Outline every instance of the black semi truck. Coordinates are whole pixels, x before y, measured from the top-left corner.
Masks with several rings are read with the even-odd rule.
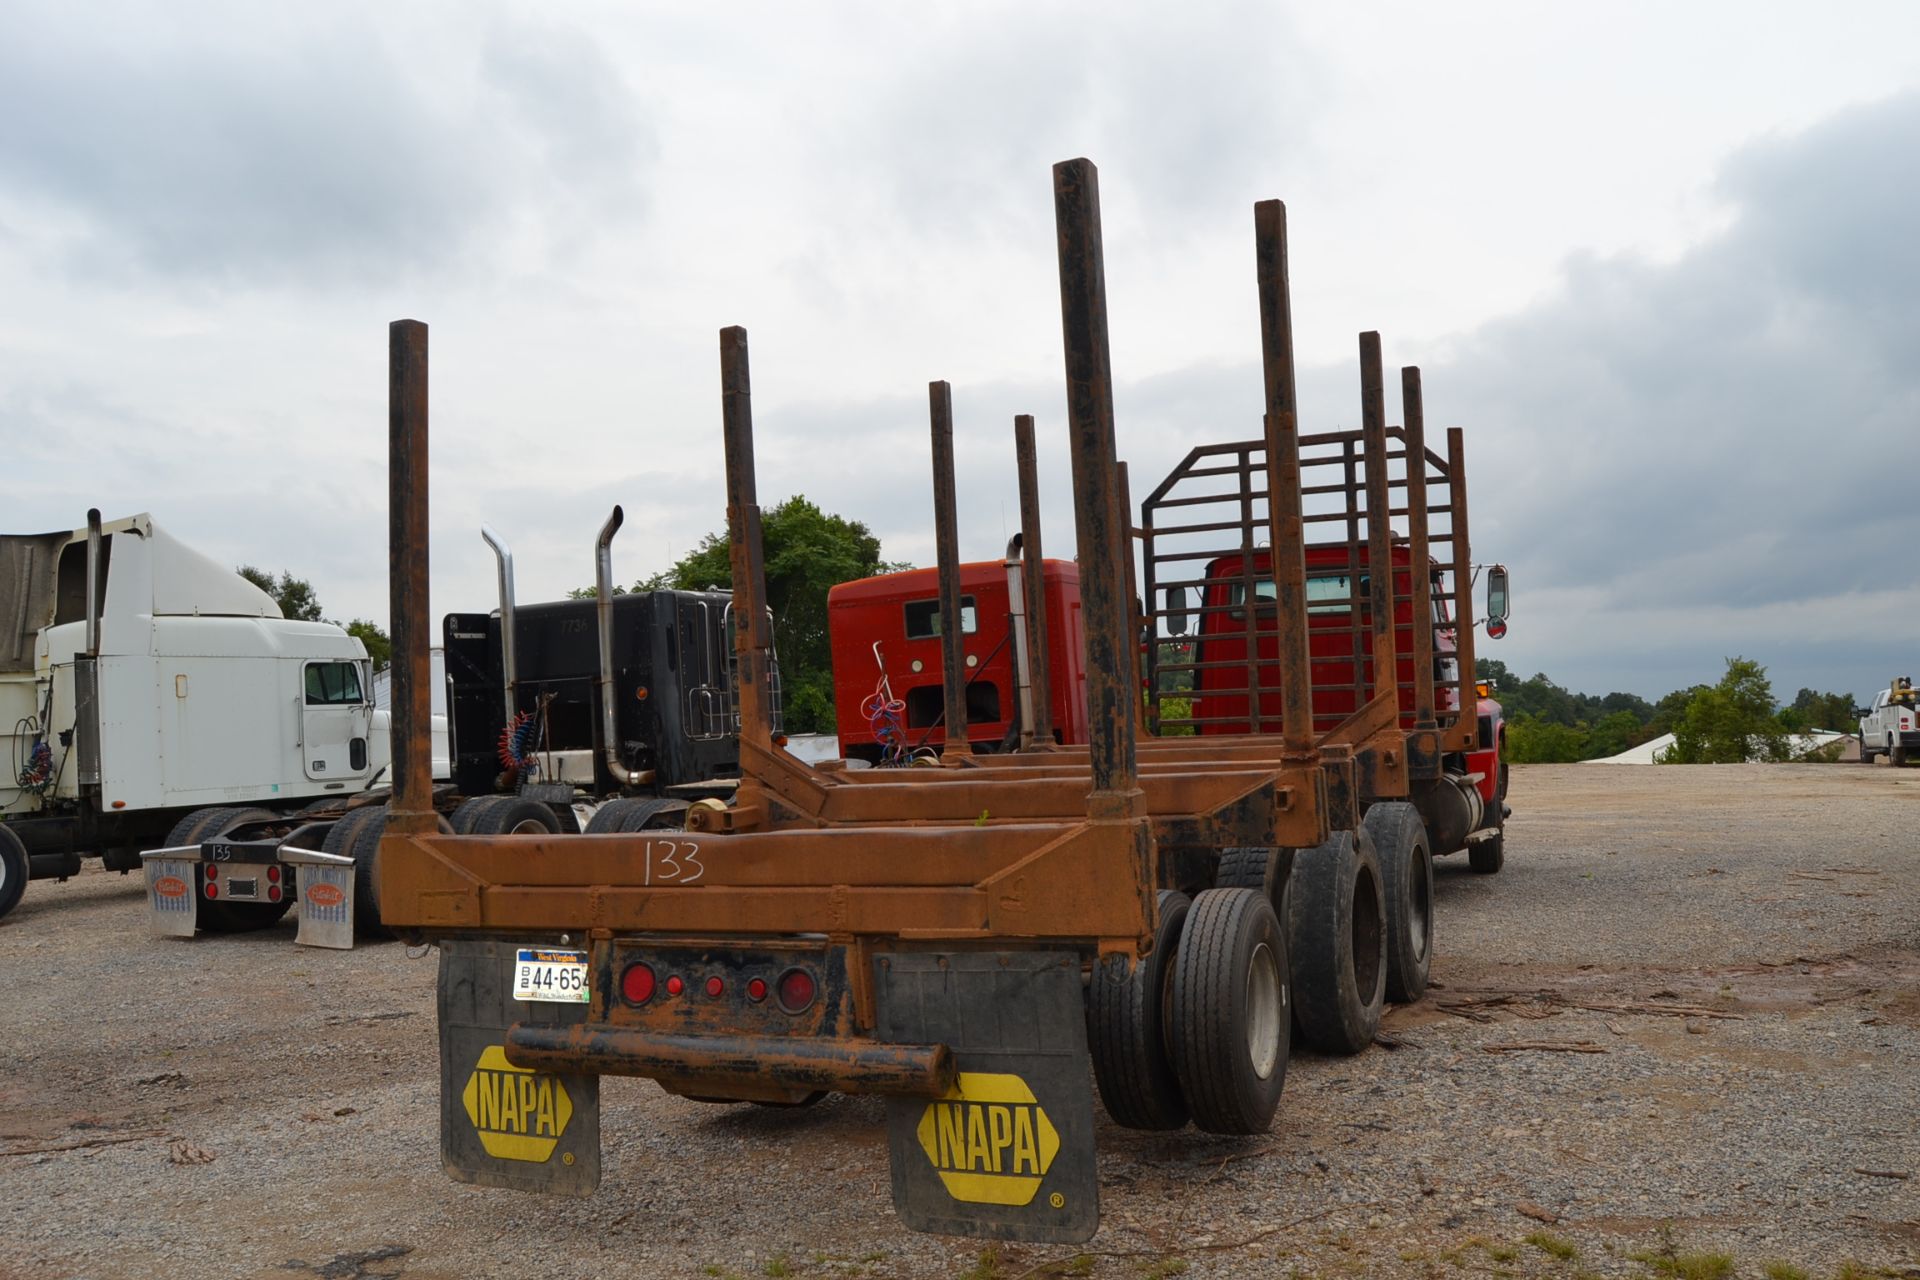
[[[546,830],[626,831],[680,825],[689,802],[729,796],[739,772],[730,592],[658,590],[613,595],[610,544],[624,517],[616,506],[597,539],[595,598],[515,606],[511,553],[491,529],[482,530],[499,561],[500,607],[495,613],[449,613],[443,623],[453,788],[468,800],[456,809],[452,823],[462,834]]]

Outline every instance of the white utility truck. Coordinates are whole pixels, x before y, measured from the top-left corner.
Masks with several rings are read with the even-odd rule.
[[[334,624],[285,619],[272,598],[232,570],[174,539],[145,514],[103,523],[93,510],[87,528],[40,535],[0,535],[0,750],[11,765],[0,785],[0,916],[17,904],[28,879],[76,875],[85,853],[124,873],[142,865],[142,849],[194,846],[194,857],[147,865],[150,901],[183,917],[186,927],[235,932],[277,922],[306,888],[351,911],[352,856],[319,852],[332,827],[386,775],[390,754],[386,712],[374,708],[371,667],[362,643]]]
[[[1887,689],[1878,690],[1871,707],[1855,708],[1859,717],[1860,755],[1862,763],[1871,763],[1876,756],[1885,755],[1895,767],[1905,765],[1910,758],[1920,757],[1920,691],[1916,691],[1911,676],[1894,678]]]

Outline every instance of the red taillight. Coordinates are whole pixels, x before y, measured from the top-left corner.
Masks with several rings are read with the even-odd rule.
[[[768,993],[768,986],[763,979],[756,977],[747,982],[746,991],[749,999],[757,1003],[764,1001]]]
[[[282,889],[277,885],[270,885],[268,889],[267,894],[269,901],[278,902],[282,896]]]
[[[777,982],[778,1001],[785,1011],[796,1014],[806,1010],[813,1002],[817,993],[816,984],[812,975],[804,969],[794,968],[782,974]]]
[[[205,873],[208,880],[211,881],[217,878],[217,864],[207,863],[205,866]]]
[[[205,896],[209,899],[217,899],[219,892],[217,884],[210,881],[205,887]]]
[[[684,989],[684,983],[678,975],[670,977],[666,980],[665,987],[667,994],[674,996],[681,994]]]
[[[623,998],[627,1003],[638,1006],[646,1003],[654,996],[656,979],[653,970],[643,962],[628,966],[622,975],[621,988]],[[673,979],[669,984],[669,991],[673,988]]]
[[[718,976],[712,976],[705,982],[705,993],[712,998],[719,998],[724,992],[724,981]]]
[[[269,865],[266,869],[266,878],[271,883],[278,883],[281,878],[281,872],[279,866],[275,865]]]

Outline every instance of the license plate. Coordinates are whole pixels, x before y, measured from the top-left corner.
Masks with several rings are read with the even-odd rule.
[[[512,996],[514,1000],[571,1003],[590,1001],[587,953],[568,950],[522,948],[517,951]]]
[[[257,878],[234,878],[230,877],[227,881],[227,896],[238,898],[254,898],[258,896],[257,885]]]

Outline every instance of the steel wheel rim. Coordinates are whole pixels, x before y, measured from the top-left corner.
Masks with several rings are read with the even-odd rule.
[[[537,819],[528,817],[513,825],[505,834],[516,835],[552,834],[548,827]]]
[[[1271,1078],[1280,1057],[1283,1010],[1281,1004],[1278,964],[1271,948],[1264,942],[1257,946],[1249,961],[1246,985],[1247,1006],[1246,1033],[1249,1062],[1256,1077],[1262,1080]]]

